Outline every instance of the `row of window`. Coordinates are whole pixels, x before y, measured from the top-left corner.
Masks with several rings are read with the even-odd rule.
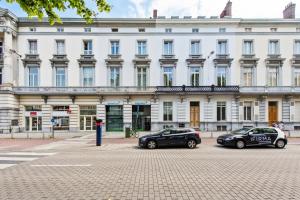
[[[268,51],[268,55],[276,55],[280,54],[280,49],[279,40],[269,40]],[[174,55],[174,40],[163,40],[163,55]],[[190,55],[201,55],[201,40],[190,40]],[[254,40],[243,40],[243,55],[254,55]],[[228,54],[228,40],[217,40],[217,54],[224,55]],[[137,40],[137,55],[147,55],[147,40]],[[120,55],[120,40],[110,40],[110,54],[115,55]],[[93,40],[83,40],[83,54],[88,55],[93,54]],[[56,40],[56,54],[61,55],[66,54],[65,47],[65,40]],[[29,54],[38,54],[37,47],[37,40],[29,40]],[[294,40],[294,54],[299,56],[300,52],[300,40]]]
[[[91,66],[84,66],[80,68],[80,85],[86,87],[95,86],[95,67]],[[256,86],[256,67],[241,67],[241,86]],[[68,67],[54,67],[53,78],[54,86],[59,87],[67,87],[68,78]],[[223,86],[230,85],[229,74],[230,76],[230,68],[227,66],[217,66],[215,73],[215,85],[219,86]],[[27,77],[26,84],[31,87],[38,87],[40,78],[40,67],[33,65],[28,65],[26,68]],[[193,86],[199,86],[204,85],[203,80],[203,71],[202,67],[198,67],[189,67],[188,85]],[[145,87],[149,86],[149,67],[137,67],[135,70],[135,85],[138,87]],[[281,86],[281,81],[282,73],[279,67],[267,67],[267,77],[266,86]],[[175,86],[175,74],[176,68],[173,66],[162,67],[162,78],[161,85],[166,86]],[[117,66],[109,67],[108,78],[109,76],[109,81],[108,85],[112,87],[116,87],[121,86],[122,68]],[[292,86],[300,86],[300,67],[293,67],[292,80]],[[0,68],[0,84],[2,80],[2,68]]]
[[[250,102],[243,102],[242,105],[243,119],[241,120],[248,121],[252,121],[253,119],[253,113],[254,111],[253,102],[248,101]],[[173,121],[173,102],[163,102],[163,121]],[[222,101],[218,102],[217,101],[216,107],[217,105],[216,112],[216,117],[217,121],[226,121],[226,102]]]
[[[92,32],[92,28],[90,27],[84,27],[83,30],[84,32],[89,33],[87,32]],[[62,27],[57,27],[57,32],[64,32],[64,28]],[[221,27],[221,28],[218,29],[220,33],[226,32],[226,28]],[[192,33],[197,33],[199,32],[199,28],[192,28]],[[29,30],[31,32],[35,32],[37,31],[36,27],[30,27]],[[172,28],[165,28],[165,32],[167,33],[171,33],[172,32]],[[146,32],[146,29],[144,28],[137,28],[138,32]],[[271,28],[270,27],[270,32],[277,32],[278,30],[278,28],[273,28],[275,27]],[[252,32],[252,28],[247,27],[247,28],[244,29],[246,33],[247,32]],[[111,32],[119,32],[119,29],[117,28],[111,28]],[[300,32],[300,28],[296,28],[296,32]]]

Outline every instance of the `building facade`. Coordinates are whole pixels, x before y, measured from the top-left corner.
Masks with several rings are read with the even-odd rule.
[[[204,131],[224,131],[246,126],[265,126],[278,121],[284,121],[286,130],[300,130],[300,19],[252,19],[205,17],[173,17],[169,18],[159,17],[140,19],[95,19],[92,24],[86,24],[83,19],[64,18],[59,26],[50,26],[46,19],[39,21],[35,19],[19,18],[9,11],[0,9],[0,129],[28,131],[33,132],[50,131],[52,126],[51,120],[56,122],[55,129],[70,131],[95,131],[95,118],[102,118],[107,132],[122,132],[126,126],[145,131],[153,131],[166,127],[194,127]]]

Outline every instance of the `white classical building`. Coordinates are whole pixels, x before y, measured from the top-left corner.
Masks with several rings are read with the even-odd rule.
[[[205,18],[201,16],[195,18],[174,16],[170,18],[156,16],[156,11],[152,18],[125,18],[115,19],[107,18],[95,19],[92,24],[86,24],[84,20],[79,18],[62,18],[63,24],[50,26],[47,20],[39,21],[35,19],[19,18],[8,10],[0,9],[0,131],[49,131],[52,126],[51,119],[57,122],[56,129],[71,131],[90,131],[95,129],[95,118],[102,118],[107,132],[124,131],[125,127],[131,127],[145,131],[153,131],[165,127],[194,127],[204,131],[224,131],[246,126],[263,126],[282,120],[288,130],[300,129],[300,19],[243,19],[226,16]]]

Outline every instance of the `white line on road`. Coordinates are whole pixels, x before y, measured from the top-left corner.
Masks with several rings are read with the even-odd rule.
[[[10,167],[17,165],[15,164],[0,164],[0,169],[4,169]]]
[[[38,157],[33,157],[35,158],[29,157],[0,157],[0,161],[32,161],[38,159]]]
[[[10,152],[6,154],[9,155],[17,155],[15,156],[19,155],[23,155],[27,156],[25,155],[32,156],[48,156],[57,154],[55,152],[51,153],[35,152]]]
[[[71,164],[67,165],[69,164],[66,164],[62,165],[64,164],[60,165],[58,164],[54,165],[48,164],[50,165],[30,165],[33,167],[90,167],[91,165],[92,164],[88,164],[76,165],[77,164],[73,165]]]

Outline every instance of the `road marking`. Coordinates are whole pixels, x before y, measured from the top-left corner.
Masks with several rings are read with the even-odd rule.
[[[15,156],[19,155],[23,155],[38,156],[47,156],[54,155],[57,153],[55,152],[51,153],[35,152],[10,152],[6,154],[9,155],[17,155]]]
[[[0,164],[0,169],[4,169],[10,167],[17,165],[15,164]]]
[[[50,165],[30,165],[33,167],[89,167],[92,165],[90,164],[85,164],[79,165],[73,164],[75,165],[69,164],[70,165],[66,164],[62,164],[60,165],[58,164],[54,165],[48,164]]]
[[[0,160],[3,161],[3,160],[10,161],[32,161],[38,159],[38,157],[32,157],[34,158],[30,157],[0,157]]]

